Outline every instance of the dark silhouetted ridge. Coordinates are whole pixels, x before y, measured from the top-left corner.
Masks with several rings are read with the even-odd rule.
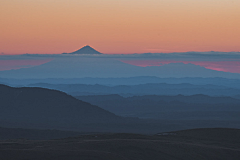
[[[82,101],[75,98],[63,92],[48,89],[38,88],[14,88],[3,85],[0,85],[0,113],[1,121],[5,121],[13,123],[29,124],[30,123],[34,126],[40,126],[40,124],[45,128],[53,127],[54,128],[62,127],[71,128],[77,128],[80,124],[99,123],[110,123],[119,122],[123,119],[115,115],[98,107]]]

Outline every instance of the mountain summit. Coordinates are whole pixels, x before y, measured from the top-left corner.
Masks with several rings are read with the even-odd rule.
[[[96,54],[103,54],[99,52],[95,50],[95,49],[88,45],[85,46],[78,50],[74,52],[68,54],[87,54],[91,55]]]

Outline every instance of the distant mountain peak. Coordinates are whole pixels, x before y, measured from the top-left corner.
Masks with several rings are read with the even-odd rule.
[[[85,46],[74,52],[68,54],[85,54],[89,55],[98,54],[103,54],[101,53],[100,52],[96,50],[92,47],[88,45]]]

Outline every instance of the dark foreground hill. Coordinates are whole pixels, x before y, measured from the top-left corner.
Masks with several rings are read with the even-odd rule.
[[[201,129],[180,131],[168,133],[163,133],[153,136],[130,134],[106,134],[84,135],[78,137],[47,141],[14,140],[0,141],[0,159],[9,160],[21,160],[25,159],[44,160],[91,160],[154,160],[203,160],[201,159],[210,160],[239,160],[240,154],[240,130],[234,129],[222,129]]]
[[[40,129],[49,129],[68,130],[82,132],[113,132],[118,133],[118,132],[151,134],[163,131],[176,130],[186,128],[174,123],[169,124],[153,120],[141,120],[137,118],[127,118],[121,117],[91,104],[84,102],[62,92],[54,90],[39,88],[14,88],[3,85],[0,85],[0,127],[11,128]]]
[[[239,113],[234,111],[235,116],[229,120],[229,116],[232,117],[232,113],[228,115],[227,120],[221,119],[216,121],[216,119],[183,119],[176,117],[173,119],[165,119],[168,115],[164,112],[160,112],[150,111],[156,113],[158,118],[160,113],[162,117],[155,120],[153,119],[149,119],[127,118],[121,117],[98,107],[82,101],[64,93],[59,91],[40,88],[12,88],[4,85],[0,85],[0,127],[11,128],[42,129],[49,129],[68,130],[82,132],[103,132],[107,133],[111,132],[118,133],[134,133],[151,134],[168,131],[205,127],[223,127],[240,128],[239,121]],[[118,101],[114,104],[117,105]],[[144,113],[148,115],[148,112]],[[138,112],[133,114],[138,114]]]
[[[106,124],[111,123],[118,123],[123,121],[123,118],[117,116],[96,106],[94,106],[86,102],[84,102],[64,93],[59,91],[40,88],[12,88],[4,85],[0,85],[0,121],[5,122],[17,124],[21,124],[25,127],[29,126],[39,128],[51,128],[55,129],[60,128],[72,129],[77,127],[82,124],[102,123]]]

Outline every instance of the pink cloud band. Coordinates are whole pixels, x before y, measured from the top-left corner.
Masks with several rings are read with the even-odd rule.
[[[122,62],[133,65],[138,66],[144,67],[151,66],[161,66],[172,63],[179,63],[188,64],[192,64],[207,68],[208,69],[219,71],[229,72],[234,73],[240,73],[240,62],[238,61],[183,61],[165,60],[122,60]]]

